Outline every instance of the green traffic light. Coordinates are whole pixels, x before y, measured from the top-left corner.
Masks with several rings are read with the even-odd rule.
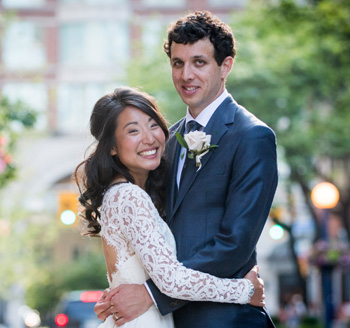
[[[278,240],[282,238],[284,234],[284,229],[279,225],[275,224],[270,228],[269,233],[270,237],[275,240]]]

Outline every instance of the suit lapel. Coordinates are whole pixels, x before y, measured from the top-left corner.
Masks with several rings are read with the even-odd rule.
[[[227,125],[233,123],[235,110],[230,110],[229,105],[233,101],[232,97],[227,97],[224,102],[220,105],[211,118],[208,123],[204,131],[212,136],[211,140],[211,144],[219,145],[220,140],[227,131],[228,130]],[[170,223],[179,206],[180,206],[190,187],[198,176],[200,174],[205,171],[206,164],[209,160],[215,151],[216,150],[210,151],[201,159],[202,167],[198,172],[194,160],[189,163],[189,166],[186,171],[186,175],[183,177],[181,185],[168,219],[169,224]],[[176,185],[176,174],[171,176]],[[177,160],[179,155],[179,150],[175,153],[177,153]],[[177,169],[177,163],[176,166]]]
[[[177,177],[178,165],[181,147],[180,146],[175,135],[177,131],[178,132],[183,135],[184,131],[185,124],[185,120],[179,123],[178,128],[171,131],[171,136],[167,144],[167,160],[169,167],[168,178],[167,182],[168,188],[167,186],[166,204],[167,222],[171,216],[172,217],[175,199],[177,194],[178,194],[177,189],[178,189],[177,184]]]

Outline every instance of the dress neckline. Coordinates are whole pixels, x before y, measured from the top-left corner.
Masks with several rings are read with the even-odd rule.
[[[104,193],[105,194],[108,190],[114,186],[119,185],[125,183],[129,183],[129,181],[118,181],[120,182],[116,182],[111,184],[105,188]]]

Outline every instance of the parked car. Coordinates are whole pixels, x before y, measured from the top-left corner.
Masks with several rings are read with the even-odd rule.
[[[94,307],[97,301],[103,293],[101,290],[85,290],[83,291],[72,291],[65,294],[61,299],[55,312],[55,315],[53,319],[53,323],[51,326],[55,328],[96,328],[103,322],[99,320],[94,312]]]

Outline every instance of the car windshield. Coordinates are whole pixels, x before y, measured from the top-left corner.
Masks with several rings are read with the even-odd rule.
[[[94,302],[86,303],[79,301],[71,301],[73,302],[69,302],[66,309],[66,313],[68,317],[73,318],[80,319],[97,318],[95,313],[94,312],[94,308],[95,304]]]

